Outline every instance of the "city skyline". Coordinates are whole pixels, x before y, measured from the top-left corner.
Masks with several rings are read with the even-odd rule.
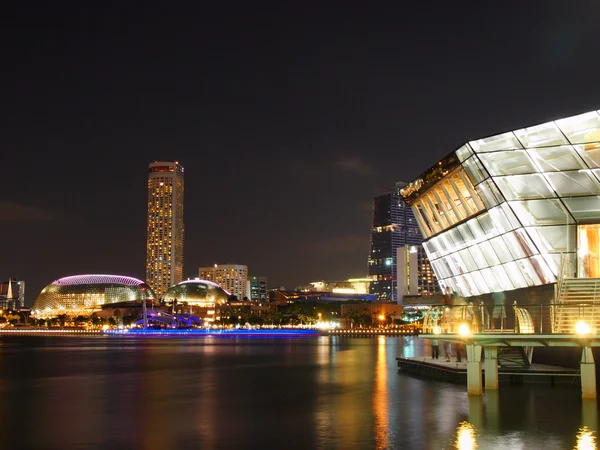
[[[186,168],[186,262],[182,278],[194,278],[198,266],[237,260],[269,278],[270,285],[291,287],[315,279],[341,279],[365,276],[373,198],[398,180],[410,180],[467,140],[597,109],[595,69],[599,63],[588,56],[598,53],[594,5],[549,1],[541,9],[531,4],[491,9],[479,4],[433,8],[417,5],[407,8],[318,8],[286,6],[258,11],[255,6],[191,6],[186,9],[123,6],[117,13],[109,7],[43,5],[34,8],[15,4],[3,14],[4,57],[9,70],[3,71],[2,146],[7,154],[0,208],[0,234],[11,237],[4,242],[0,273],[28,282],[27,303],[49,282],[72,273],[119,273],[145,279],[145,165],[152,160],[183,161]]]

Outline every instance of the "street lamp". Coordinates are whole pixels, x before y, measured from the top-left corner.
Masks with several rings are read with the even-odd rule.
[[[581,320],[576,323],[575,328],[577,334],[582,335],[586,335],[591,333],[591,327],[584,321]]]

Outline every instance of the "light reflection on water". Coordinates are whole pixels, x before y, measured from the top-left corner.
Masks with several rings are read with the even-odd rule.
[[[501,387],[499,391],[487,391],[482,397],[468,397],[464,386],[421,379],[397,373],[396,356],[408,355],[423,356],[426,342],[415,338],[396,337],[352,338],[328,336],[316,338],[257,340],[118,338],[113,339],[12,337],[0,339],[0,448],[139,448],[144,450],[197,448],[210,449],[245,448],[398,449],[597,449],[598,402],[581,400],[578,388],[531,386]]]

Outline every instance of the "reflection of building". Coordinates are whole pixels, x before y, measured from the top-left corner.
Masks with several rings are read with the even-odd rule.
[[[24,307],[25,282],[11,279],[0,284],[0,309],[20,309]]]
[[[404,245],[397,248],[397,258],[398,274],[397,283],[399,303],[402,303],[403,297],[407,295],[414,296],[422,296],[426,297],[441,292],[440,288],[426,253],[422,245]]]
[[[174,286],[170,287],[164,295],[163,300],[168,303],[176,299],[178,304],[185,304],[193,306],[208,307],[213,307],[218,304],[222,304],[226,303],[229,296],[227,292],[219,285],[211,281],[197,279],[183,281]]]
[[[371,238],[371,245],[368,263],[368,275],[373,280],[370,286],[370,292],[376,295],[379,300],[397,302],[397,247],[404,245],[417,245],[421,243],[422,239],[416,220],[411,210],[404,202],[399,194],[399,190],[405,183],[397,183],[393,192],[378,196],[374,198]]]
[[[184,168],[177,162],[157,162],[149,164],[148,189],[147,251],[146,270],[146,280],[158,297],[162,296],[169,287],[183,280],[184,238],[183,206],[184,198]]]
[[[267,302],[267,277],[250,276],[247,282],[249,286],[249,296],[247,293],[247,297],[252,301],[257,302]]]
[[[221,265],[215,264],[214,266],[208,267],[199,267],[199,275],[200,279],[212,281],[218,284],[241,300],[246,296],[246,286],[248,275],[248,267],[244,265],[230,264],[225,264]]]
[[[600,251],[600,114],[592,112],[468,142],[424,173],[401,190],[404,200],[411,205],[425,240],[423,244],[442,287],[469,296],[553,283],[559,275],[562,254],[568,256],[564,271],[567,276],[600,278],[600,266],[598,258]]]
[[[77,275],[63,278],[54,281],[43,289],[33,305],[32,312],[37,317],[52,317],[62,314],[76,315],[85,314],[100,310],[102,306],[106,304],[146,300],[154,300],[154,292],[142,281],[131,277],[115,275]]]

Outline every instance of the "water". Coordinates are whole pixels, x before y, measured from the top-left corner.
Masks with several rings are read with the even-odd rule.
[[[395,337],[356,338],[336,337],[260,339],[246,338],[200,338],[196,339],[125,337],[11,337],[0,337],[0,449],[255,449],[473,449],[553,449],[596,448],[598,423],[596,402],[582,402],[578,388],[536,386],[502,387],[500,393],[488,392],[481,398],[468,398],[465,387],[411,377],[397,372],[395,357],[423,354],[423,341],[415,338]]]

